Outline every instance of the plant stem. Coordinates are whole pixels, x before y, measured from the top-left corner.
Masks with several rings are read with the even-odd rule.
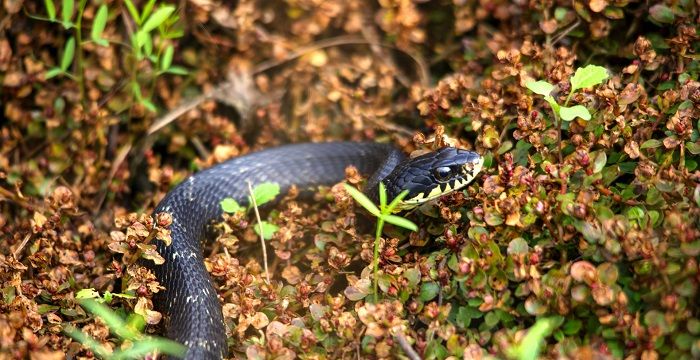
[[[377,225],[375,238],[373,259],[374,257],[373,272],[374,273],[373,282],[374,302],[377,303],[378,301],[378,274],[379,256],[380,238],[384,223],[384,219],[380,216],[377,221]]]
[[[84,70],[84,57],[82,49],[82,21],[84,10],[86,6],[87,0],[80,0],[79,6],[78,13],[75,26],[76,31],[77,51],[77,67],[76,71],[80,97],[85,107],[85,94],[84,73],[83,68]]]

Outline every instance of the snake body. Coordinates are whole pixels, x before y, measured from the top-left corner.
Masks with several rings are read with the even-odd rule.
[[[232,159],[195,174],[169,192],[157,206],[154,213],[167,212],[172,215],[171,236],[173,241],[169,247],[158,241],[158,251],[165,259],[164,265],[150,265],[165,290],[158,293],[154,299],[155,308],[164,314],[167,336],[183,344],[188,348],[185,359],[219,359],[227,356],[227,342],[221,307],[215,287],[204,265],[202,246],[207,224],[221,216],[221,200],[231,197],[244,206],[248,198],[248,182],[252,186],[267,182],[278,183],[283,194],[293,185],[302,190],[318,186],[338,183],[344,179],[346,166],[354,165],[362,174],[371,174],[364,191],[368,194],[376,194],[380,180],[386,185],[389,200],[405,189],[409,190],[408,198],[428,198],[457,189],[472,180],[481,167],[481,157],[475,153],[453,149],[410,160],[392,146],[374,143],[335,142],[337,143],[297,144],[268,149]],[[446,169],[454,169],[455,176],[443,179]],[[462,170],[469,170],[467,175],[461,176]],[[429,178],[436,173],[439,179]]]

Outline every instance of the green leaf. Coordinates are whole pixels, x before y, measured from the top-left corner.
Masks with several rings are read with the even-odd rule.
[[[82,289],[77,292],[75,296],[76,299],[93,299],[100,298],[100,296],[98,292],[93,288],[89,288],[85,289]]]
[[[386,214],[393,213],[394,210],[403,199],[408,195],[409,191],[407,190],[403,190],[397,197],[393,199],[391,203],[386,207],[385,212]],[[384,186],[384,185],[380,183],[380,188]]]
[[[640,145],[640,149],[652,148],[656,148],[661,146],[662,144],[662,142],[658,140],[654,139],[649,139]]]
[[[141,14],[141,18],[144,20],[149,17],[149,16],[155,5],[156,1],[157,0],[149,0],[144,7]]]
[[[274,234],[279,230],[279,227],[275,225],[265,221],[263,221],[259,224],[255,224],[254,229],[256,234],[260,235],[260,229],[262,226],[263,235],[263,239],[267,240],[271,239]]]
[[[260,206],[269,202],[275,199],[280,193],[280,188],[279,184],[275,183],[261,183],[263,184],[256,185],[253,189],[253,196],[255,200],[256,205]]]
[[[549,96],[554,89],[554,85],[553,85],[546,81],[542,80],[538,81],[532,81],[527,83],[526,86],[528,89],[537,94],[544,96]]]
[[[657,4],[649,8],[649,13],[651,18],[655,21],[659,23],[666,24],[670,24],[674,22],[675,16],[671,8],[663,4]]]
[[[520,344],[514,348],[513,355],[520,360],[536,360],[540,352],[543,343],[546,337],[550,335],[556,326],[554,319],[550,318],[542,318],[537,320],[535,324],[530,328]]]
[[[692,154],[695,155],[700,154],[700,144],[693,142],[686,142],[685,145],[686,149]]]
[[[134,36],[135,47],[139,49],[143,48],[146,43],[150,42],[150,35],[148,32],[142,31],[138,31]]]
[[[387,204],[387,199],[386,188],[383,182],[380,181],[378,186],[378,190],[379,204],[380,209],[385,209]]]
[[[429,301],[436,297],[440,290],[440,286],[435,282],[424,282],[421,286],[419,298],[424,302]]]
[[[80,305],[87,310],[104,321],[107,326],[118,336],[123,339],[132,340],[136,339],[140,334],[127,326],[125,321],[109,308],[105,305],[101,304],[94,300],[90,299],[86,299],[81,301],[80,300]]]
[[[98,10],[94,20],[93,25],[91,31],[91,39],[96,43],[102,46],[108,46],[108,42],[102,38],[102,34],[106,25],[109,13],[108,9],[106,4],[102,4]]]
[[[186,353],[187,349],[184,345],[168,339],[148,337],[135,343],[130,347],[116,352],[109,357],[111,360],[134,359],[145,358],[143,357],[157,350],[158,352],[173,356],[181,359]]]
[[[560,106],[552,96],[545,96],[545,98],[544,98],[550,105],[553,111],[558,115],[560,114]]]
[[[223,211],[227,213],[236,213],[241,212],[245,209],[237,203],[233,198],[224,198],[220,203],[220,205]]]
[[[169,69],[172,63],[172,61],[174,53],[174,49],[173,45],[169,44],[166,48],[161,59],[161,70],[165,70]]]
[[[411,221],[402,217],[388,214],[389,215],[382,215],[382,216],[387,223],[390,223],[394,225],[399,226],[412,231],[417,231],[418,229],[417,225]]]
[[[139,103],[145,107],[148,110],[152,112],[157,113],[157,108],[154,103],[147,99],[141,99]]]
[[[644,211],[641,207],[635,206],[628,209],[627,214],[628,219],[642,219],[644,216]]]
[[[593,169],[593,173],[597,173],[602,171],[607,162],[607,156],[605,152],[606,151],[598,151],[595,156],[594,158]]]
[[[64,73],[65,72],[61,69],[57,67],[55,67],[50,69],[45,73],[44,78],[47,80],[57,76]]]
[[[366,195],[355,188],[346,183],[345,182],[344,186],[346,190],[351,196],[357,202],[375,217],[379,217],[381,213],[379,209]]]
[[[75,51],[75,41],[74,37],[70,37],[66,43],[63,54],[60,68],[65,72],[67,71],[73,60]]]
[[[137,25],[141,25],[142,21],[141,17],[140,19],[139,13],[134,5],[131,0],[124,0],[124,4],[125,4],[130,14]]]
[[[578,117],[582,119],[587,121],[591,119],[591,115],[587,108],[581,105],[576,105],[571,107],[561,106],[560,109],[560,113],[561,119],[567,121],[571,121]]]
[[[64,28],[68,29],[72,26],[71,19],[73,15],[74,7],[74,0],[63,0],[62,3],[62,20]]]
[[[141,31],[146,32],[150,32],[162,24],[175,10],[175,6],[168,5],[159,8],[146,20],[141,30]]]
[[[95,354],[100,358],[104,359],[109,357],[107,356],[112,354],[108,349],[98,342],[86,334],[71,325],[67,325],[65,329],[65,333],[80,343],[87,347]]]
[[[578,68],[575,73],[571,80],[571,87],[570,94],[577,90],[590,87],[597,85],[601,83],[608,78],[608,73],[606,68],[600,66],[594,65],[589,65],[582,68]]]
[[[165,71],[167,73],[178,75],[181,75],[186,76],[184,75],[189,75],[189,71],[183,67],[179,66],[172,66]]]
[[[52,21],[56,19],[56,9],[53,0],[44,0],[45,5],[48,17]]]

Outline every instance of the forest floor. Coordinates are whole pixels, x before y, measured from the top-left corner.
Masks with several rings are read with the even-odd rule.
[[[152,296],[162,288],[137,259],[162,260],[152,251],[155,238],[167,238],[167,230],[149,216],[156,204],[172,187],[194,172],[245,153],[287,143],[350,140],[389,142],[409,153],[447,143],[479,152],[487,160],[477,179],[465,189],[405,215],[419,226],[417,233],[387,226],[379,243],[379,272],[373,273],[374,230],[355,227],[360,210],[341,185],[319,190],[315,204],[300,202],[289,196],[267,215],[267,273],[253,213],[228,215],[204,253],[223,306],[231,357],[254,359],[385,359],[577,358],[688,359],[700,357],[700,83],[700,3],[691,0],[632,2],[624,0],[525,1],[311,0],[260,1],[182,0],[173,5],[163,1],[4,0],[0,14],[0,359],[116,358],[137,353],[135,343],[158,347],[154,336],[162,335],[162,315],[153,309]],[[89,306],[86,298],[100,301],[117,315],[112,320]]]

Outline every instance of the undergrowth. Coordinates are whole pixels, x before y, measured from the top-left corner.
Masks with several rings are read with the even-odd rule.
[[[698,6],[692,1],[629,2],[621,1],[527,2],[285,1],[275,6],[263,1],[222,2],[190,1],[173,5],[154,1],[48,1],[4,1],[0,37],[0,242],[0,358],[96,357],[104,348],[125,351],[130,343],[81,306],[82,298],[100,299],[123,319],[137,313],[147,325],[144,336],[161,333],[162,314],[153,309],[151,297],[163,289],[152,273],[138,265],[139,258],[164,263],[152,243],[170,240],[168,215],[146,216],[168,190],[194,171],[250,151],[288,142],[346,140],[391,141],[407,152],[430,150],[448,143],[477,151],[486,158],[481,175],[465,189],[406,215],[418,228],[409,232],[385,223],[379,232],[361,216],[343,185],[319,190],[311,204],[297,201],[292,192],[258,224],[247,208],[227,211],[205,260],[219,291],[232,355],[254,359],[403,357],[409,348],[425,359],[486,358],[694,358],[700,356],[700,311],[697,300],[700,283],[700,81]],[[148,135],[157,116],[225,81],[221,104],[207,100]],[[260,234],[268,248],[269,271],[261,265]],[[349,168],[348,183],[361,186],[361,177]],[[84,344],[64,334],[67,328]]]

